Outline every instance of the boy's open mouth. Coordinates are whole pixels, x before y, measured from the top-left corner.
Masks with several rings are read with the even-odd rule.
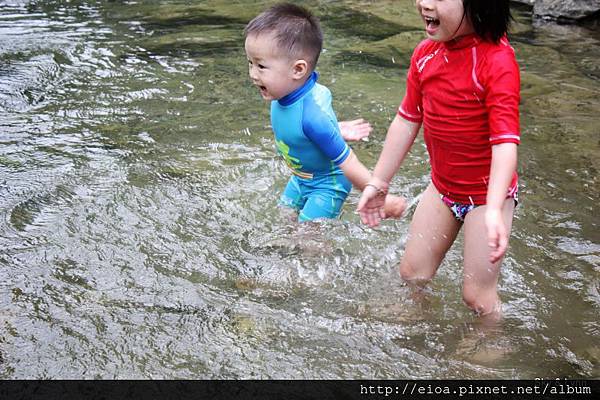
[[[259,89],[260,95],[264,97],[267,96],[268,91],[267,90],[266,86],[257,85],[256,87]]]

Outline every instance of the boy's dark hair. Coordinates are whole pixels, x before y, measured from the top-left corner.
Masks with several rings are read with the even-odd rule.
[[[485,39],[493,42],[498,43],[503,36],[507,33],[512,18],[510,10],[509,0],[463,0],[463,4],[466,15],[470,20],[474,28],[476,34]]]
[[[267,33],[274,33],[279,48],[286,51],[293,57],[306,58],[311,70],[315,69],[322,48],[323,36],[318,18],[305,8],[289,3],[280,3],[268,9],[250,21],[244,30],[245,37]]]

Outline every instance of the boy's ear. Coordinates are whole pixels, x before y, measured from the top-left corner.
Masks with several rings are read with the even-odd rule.
[[[305,77],[309,70],[307,61],[302,59],[298,59],[300,60],[296,60],[292,68],[292,72],[294,80],[295,79],[302,79]]]

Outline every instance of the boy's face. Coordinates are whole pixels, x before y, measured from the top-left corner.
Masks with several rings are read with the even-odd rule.
[[[258,35],[250,35],[246,38],[245,45],[245,49],[248,61],[249,71],[249,75],[253,84],[259,88],[261,96],[266,100],[276,100],[281,98],[300,87],[303,81],[298,75],[297,60],[293,60],[277,47],[273,33],[263,33]]]
[[[426,32],[429,39],[440,42],[445,42],[473,32],[474,30],[465,13],[463,5],[463,0],[416,0],[417,9],[425,23]]]

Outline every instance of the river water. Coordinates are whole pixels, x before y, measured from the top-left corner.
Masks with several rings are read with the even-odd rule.
[[[278,213],[276,202],[289,174],[275,154],[267,107],[249,83],[241,33],[247,21],[272,2],[189,1],[0,1],[0,378],[141,378],[250,378],[499,379],[549,377],[600,378],[600,253],[599,210],[600,31],[595,27],[533,26],[528,8],[516,8],[512,39],[522,71],[522,142],[520,150],[521,200],[500,282],[505,318],[499,326],[485,328],[461,301],[461,239],[449,253],[435,279],[421,298],[415,298],[395,270],[404,249],[409,218],[386,222],[377,231],[363,227],[354,211],[359,195],[354,190],[341,219],[316,226],[297,225]],[[339,119],[365,117],[376,127],[369,141],[352,144],[363,163],[372,168],[380,152],[385,132],[404,91],[404,76],[412,48],[424,35],[412,1],[346,1],[307,2],[322,19],[326,47],[320,61],[321,82],[331,87]],[[428,184],[428,167],[423,139],[419,137],[399,174],[394,179],[391,190],[413,201]]]

